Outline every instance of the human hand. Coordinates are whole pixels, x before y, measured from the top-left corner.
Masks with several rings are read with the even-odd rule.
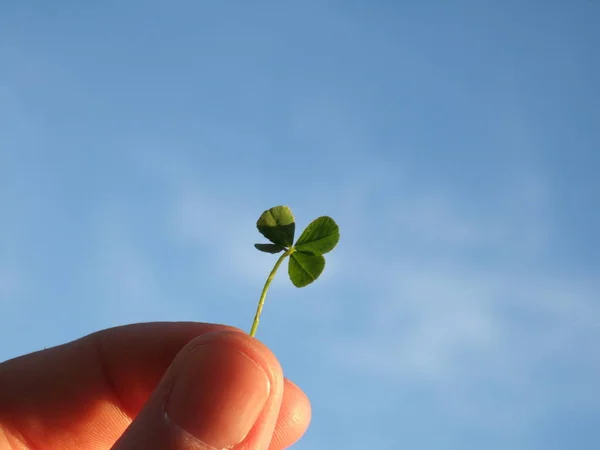
[[[137,324],[105,330],[64,345],[19,357],[0,364],[0,450],[104,450],[201,450],[230,448],[237,450],[282,450],[296,442],[306,430],[310,420],[310,404],[303,391],[283,377],[281,368],[275,356],[259,341],[236,329],[219,325],[186,322]]]

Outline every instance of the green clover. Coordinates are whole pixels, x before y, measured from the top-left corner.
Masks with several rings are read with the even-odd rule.
[[[260,233],[272,243],[255,244],[256,248],[263,252],[274,254],[284,252],[276,262],[266,281],[260,297],[257,310],[251,330],[250,335],[255,336],[268,289],[277,271],[285,259],[289,255],[288,273],[291,281],[298,288],[306,286],[316,280],[324,270],[325,264],[324,254],[330,252],[337,245],[340,236],[339,227],[332,218],[325,216],[320,217],[311,222],[302,233],[294,245],[295,221],[292,211],[286,206],[277,206],[263,212],[257,222],[257,227]]]

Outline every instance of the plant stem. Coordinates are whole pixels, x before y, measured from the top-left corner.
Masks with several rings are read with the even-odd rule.
[[[269,287],[274,278],[277,271],[284,260],[288,256],[295,250],[292,246],[281,255],[275,264],[266,281],[260,297],[257,309],[253,323],[249,334],[253,337],[255,336],[259,323],[260,317],[264,304]]]

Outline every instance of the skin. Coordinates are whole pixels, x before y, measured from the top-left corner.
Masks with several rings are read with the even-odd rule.
[[[216,367],[237,386],[251,386],[244,368],[256,363],[268,376],[268,398],[250,431],[243,440],[232,448],[239,450],[282,450],[293,444],[302,436],[309,424],[311,413],[309,400],[297,386],[283,377],[279,362],[266,346],[239,329],[213,324],[179,322],[138,324],[104,330],[67,344],[19,357],[0,364],[0,450],[109,450],[159,449],[179,450],[212,448],[176,434],[164,420],[163,400],[169,393],[179,373],[186,370],[186,364],[193,364],[199,349],[211,342]],[[210,417],[202,420],[203,429],[218,437],[220,423]],[[225,356],[232,351],[241,352],[251,363],[237,366]]]

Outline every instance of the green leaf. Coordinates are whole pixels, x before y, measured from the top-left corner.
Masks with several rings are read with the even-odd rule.
[[[301,251],[296,251],[291,254],[288,269],[289,276],[293,284],[298,288],[306,286],[316,280],[323,271],[325,266],[325,258],[320,254]]]
[[[290,208],[286,206],[277,206],[267,210],[262,213],[257,222],[257,227],[260,233],[268,239],[274,244],[285,247],[289,247],[293,244],[295,229],[295,220],[292,212]]]
[[[285,249],[284,247],[279,245],[273,244],[268,244],[256,243],[258,244],[254,244],[255,248],[263,252],[274,254],[279,253]]]
[[[322,216],[310,223],[302,233],[295,245],[296,250],[308,251],[314,253],[324,254],[332,250],[338,243],[340,236],[339,228],[335,221],[331,218],[326,216]]]

